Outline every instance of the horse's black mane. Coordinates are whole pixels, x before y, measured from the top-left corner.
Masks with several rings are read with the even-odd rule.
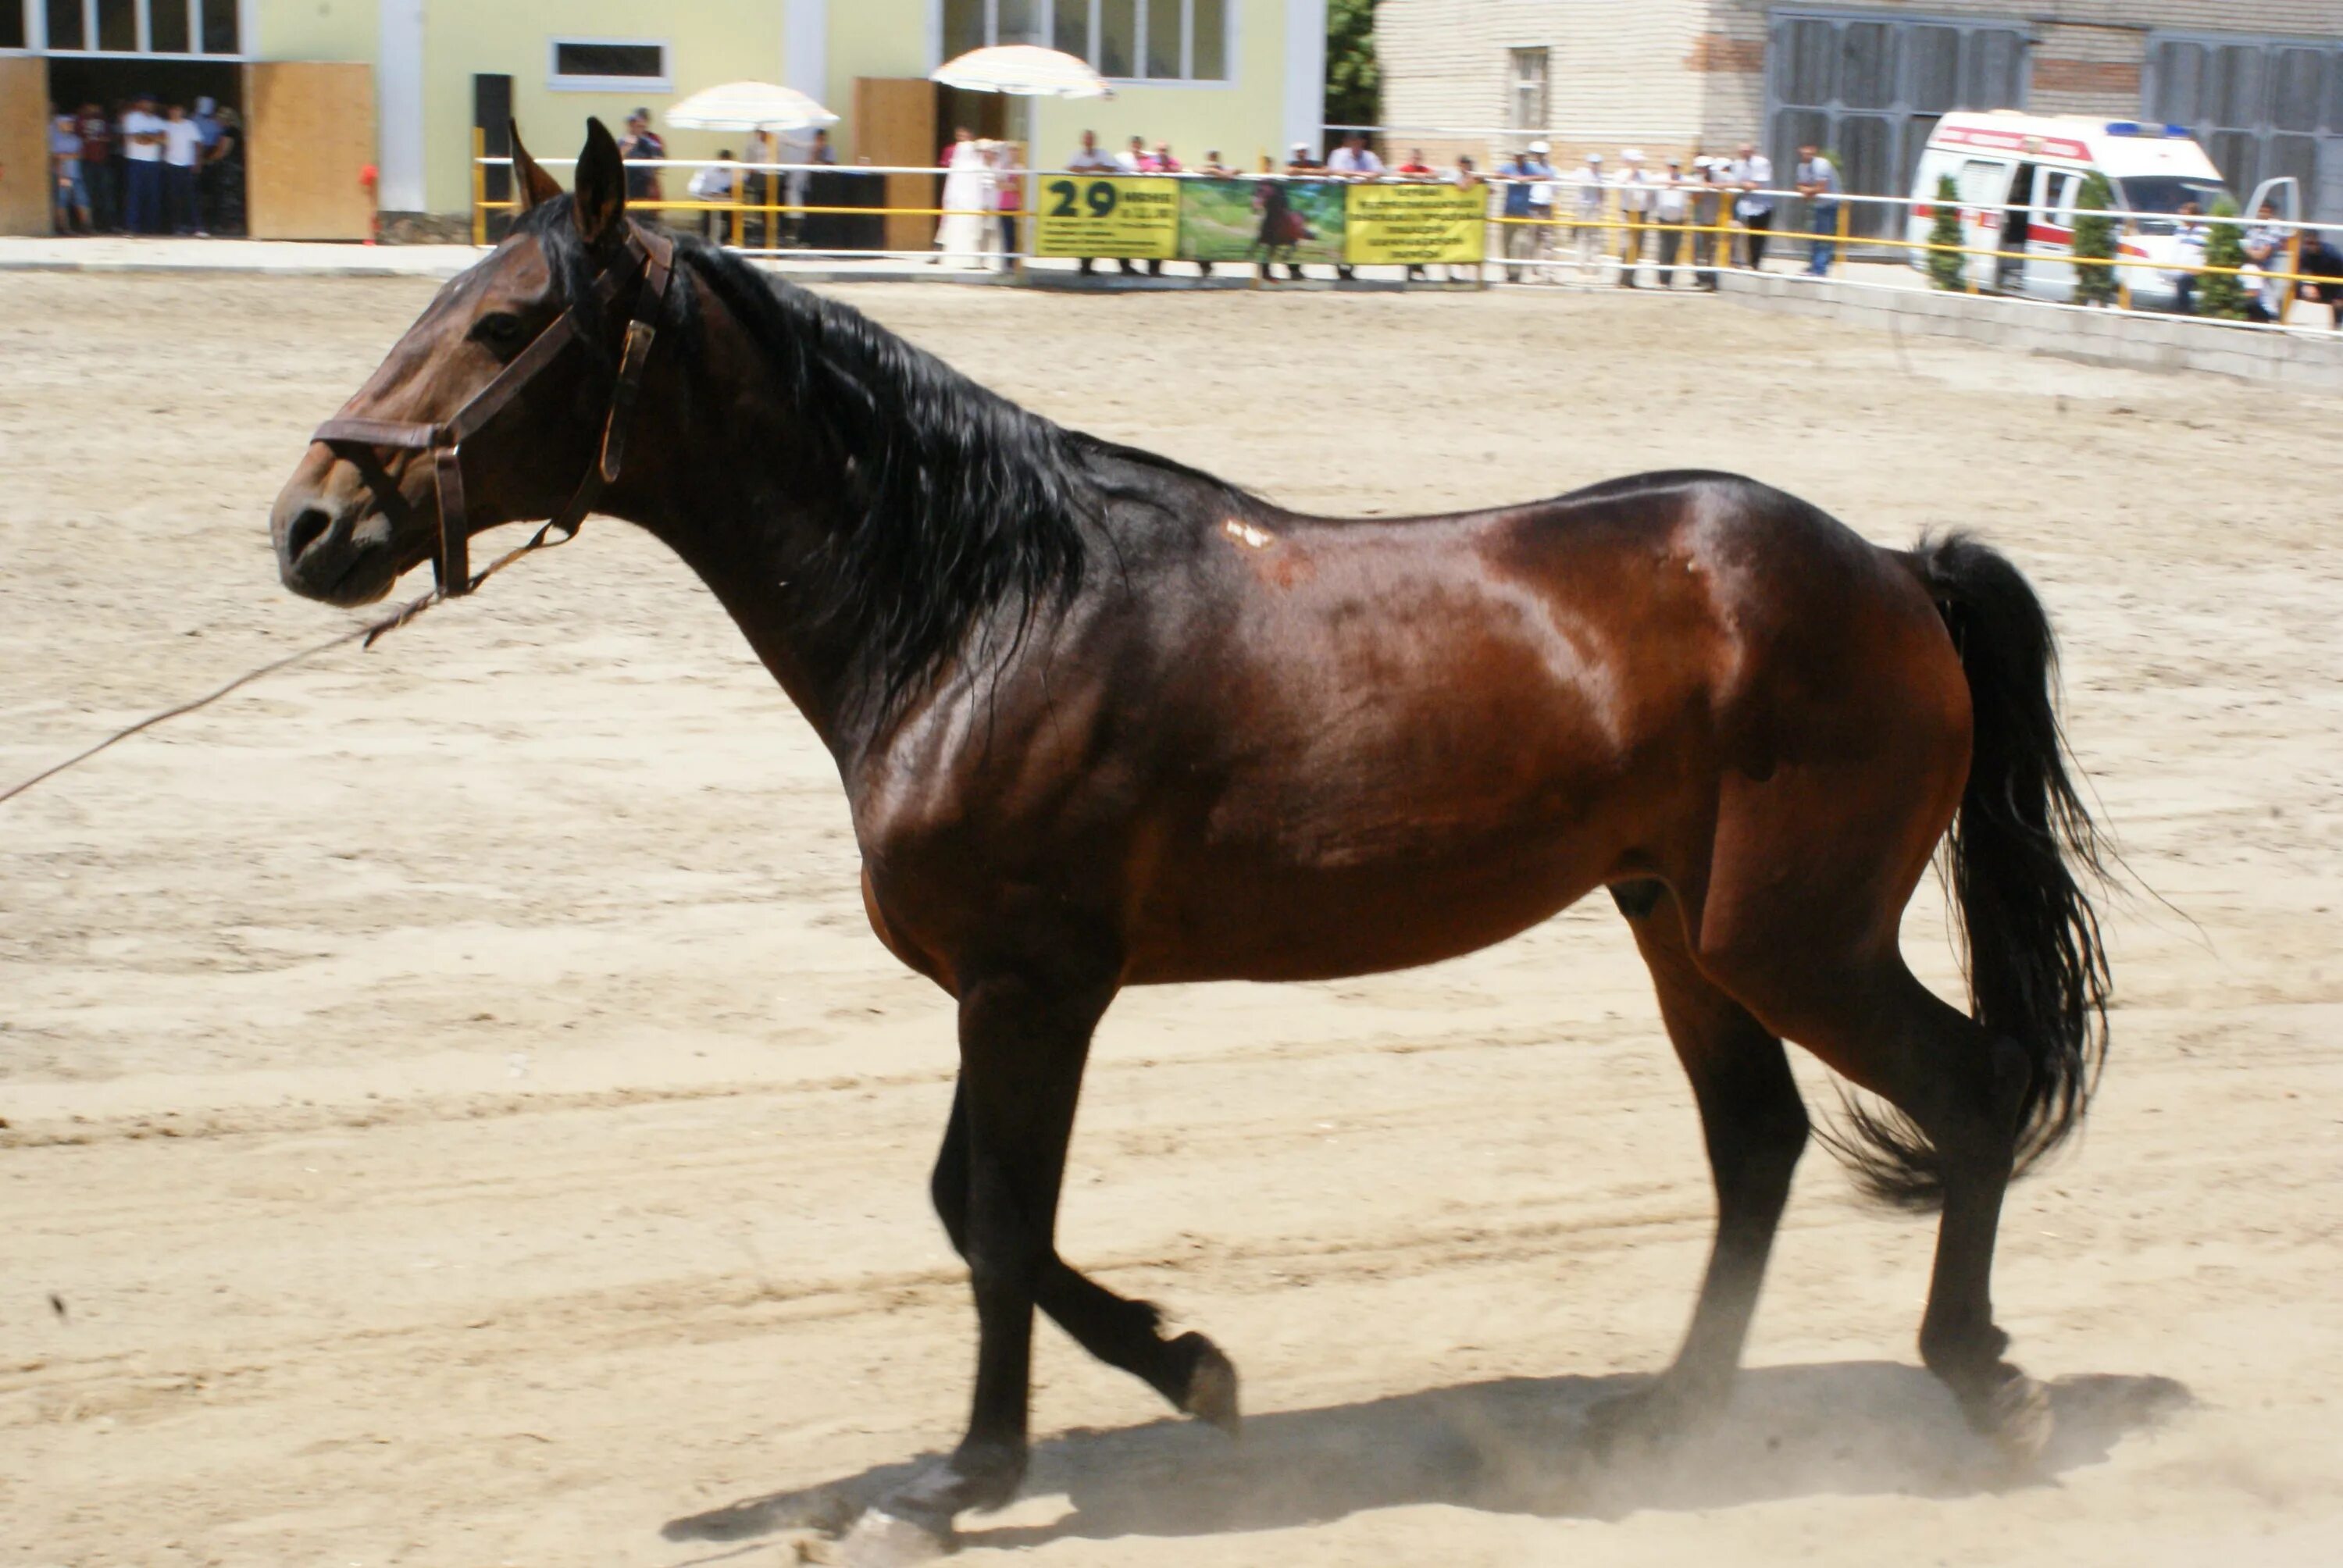
[[[1078,590],[1110,502],[1151,487],[1111,472],[1116,460],[1236,494],[1221,481],[1161,457],[1071,431],[990,391],[845,305],[820,297],[689,236],[675,236],[679,265],[694,268],[765,350],[785,397],[844,460],[839,525],[820,564],[827,614],[846,625],[862,652],[880,708],[889,710],[918,692],[978,628],[1003,658],[1021,641],[1037,612]],[[597,264],[576,234],[566,198],[535,210],[523,222],[539,236],[571,298],[589,287]],[[702,351],[696,323],[676,319],[683,354]],[[671,310],[689,311],[689,290],[671,290]],[[987,620],[998,606],[1006,621]]]

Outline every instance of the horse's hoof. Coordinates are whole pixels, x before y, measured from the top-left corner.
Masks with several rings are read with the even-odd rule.
[[[1182,1335],[1182,1341],[1194,1341],[1198,1347],[1180,1408],[1182,1412],[1217,1428],[1232,1438],[1239,1436],[1242,1420],[1239,1398],[1239,1377],[1232,1362],[1212,1342],[1200,1334]]]
[[[918,1523],[873,1507],[866,1509],[843,1538],[820,1549],[817,1561],[844,1568],[906,1568],[910,1565],[932,1562],[950,1553],[954,1548],[953,1541]]]
[[[2010,1376],[1972,1411],[1972,1421],[1981,1433],[1990,1440],[2013,1472],[2029,1472],[2036,1467],[2046,1449],[2053,1432],[2055,1419],[2047,1389],[2036,1381],[2021,1373]]]

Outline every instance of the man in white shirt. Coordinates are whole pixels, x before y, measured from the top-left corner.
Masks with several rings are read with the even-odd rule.
[[[1774,197],[1756,194],[1773,188],[1774,170],[1769,158],[1756,152],[1753,143],[1741,143],[1728,169],[1729,182],[1740,192],[1735,202],[1735,215],[1746,230],[1746,264],[1754,270],[1761,270],[1775,210]]]
[[[1604,252],[1604,222],[1605,205],[1605,172],[1601,153],[1590,152],[1570,180],[1574,191],[1575,254],[1582,282],[1592,283],[1597,280]]]
[[[1805,225],[1810,236],[1807,276],[1826,276],[1833,264],[1843,188],[1835,165],[1815,143],[1802,145],[1795,175],[1795,188],[1805,201]]]
[[[1102,174],[1112,175],[1122,171],[1118,158],[1100,148],[1095,132],[1087,129],[1082,132],[1077,152],[1067,160],[1065,166],[1070,173],[1094,175]],[[1087,276],[1092,272],[1093,259],[1086,256],[1079,259],[1078,273]],[[1121,265],[1121,270],[1127,273],[1131,270],[1128,261]]]
[[[1558,193],[1555,172],[1550,161],[1550,145],[1543,139],[1531,142],[1520,166],[1528,182],[1524,195],[1526,215],[1533,220],[1526,227],[1526,248],[1529,255],[1549,263],[1554,258],[1554,207]],[[1539,269],[1538,276],[1547,282],[1555,280],[1553,267]]]
[[[165,208],[168,217],[169,232],[176,236],[201,234],[196,206],[196,170],[201,150],[201,128],[188,115],[185,105],[172,104],[163,123],[162,167]]]
[[[131,234],[162,233],[162,164],[164,119],[154,112],[155,100],[152,95],[140,94],[121,121],[126,182],[124,227]]]
[[[1636,273],[1641,264],[1644,236],[1653,193],[1652,184],[1644,168],[1644,154],[1640,148],[1627,147],[1621,154],[1622,167],[1615,178],[1620,216],[1625,226],[1622,234],[1619,286],[1636,288]]]
[[[1343,143],[1329,155],[1326,161],[1326,172],[1334,177],[1353,180],[1371,180],[1380,177],[1385,170],[1383,161],[1368,146],[1363,134],[1354,132],[1348,135]],[[1336,268],[1338,278],[1349,279],[1353,276],[1353,268],[1347,263],[1339,263]]]
[[[1326,167],[1329,174],[1338,177],[1359,179],[1373,179],[1380,176],[1385,169],[1382,160],[1366,144],[1364,136],[1353,132],[1327,157]]]
[[[742,171],[731,161],[735,156],[731,148],[719,148],[717,156],[721,161],[696,170],[687,183],[688,195],[696,202],[730,205]],[[723,226],[726,216],[712,206],[698,213],[702,236],[722,242],[726,232]]]
[[[1114,173],[1120,166],[1114,157],[1099,147],[1095,132],[1086,130],[1081,133],[1080,148],[1067,161],[1065,166],[1070,173]]]
[[[1679,156],[1667,158],[1664,174],[1653,186],[1650,218],[1656,237],[1658,286],[1664,290],[1673,289],[1676,278],[1678,257],[1685,236],[1684,226],[1690,217],[1692,195]]]

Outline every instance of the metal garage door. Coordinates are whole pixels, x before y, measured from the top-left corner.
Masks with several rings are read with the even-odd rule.
[[[1802,8],[1775,10],[1771,16],[1766,69],[1766,147],[1782,186],[1790,183],[1798,146],[1811,141],[1835,155],[1846,190],[1865,194],[1906,196],[1925,144],[1941,115],[1953,109],[2024,108],[2028,86],[2028,34],[2022,25],[1950,19],[1882,18],[1876,13]],[[1895,215],[1868,203],[1852,207],[1854,233],[1878,235],[1899,227]]]
[[[2343,219],[2343,40],[2275,39],[2234,35],[2157,33],[2150,37],[2143,93],[2143,113],[2147,118],[2187,126],[2197,136],[2241,201],[2263,179],[2288,174],[2298,177],[2311,216]]]

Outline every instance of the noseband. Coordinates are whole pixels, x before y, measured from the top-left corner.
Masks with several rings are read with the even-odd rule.
[[[311,439],[333,447],[392,448],[428,452],[432,458],[439,516],[439,542],[433,564],[440,598],[466,595],[481,580],[468,571],[468,523],[461,465],[461,444],[487,426],[573,341],[591,341],[599,326],[575,301],[450,418],[438,423],[407,423],[339,417],[318,426]],[[620,476],[626,435],[672,274],[673,242],[628,220],[623,256],[595,276],[589,305],[607,308],[639,270],[645,276],[626,333],[598,455],[566,504],[539,529],[527,549],[572,538],[600,494]]]

